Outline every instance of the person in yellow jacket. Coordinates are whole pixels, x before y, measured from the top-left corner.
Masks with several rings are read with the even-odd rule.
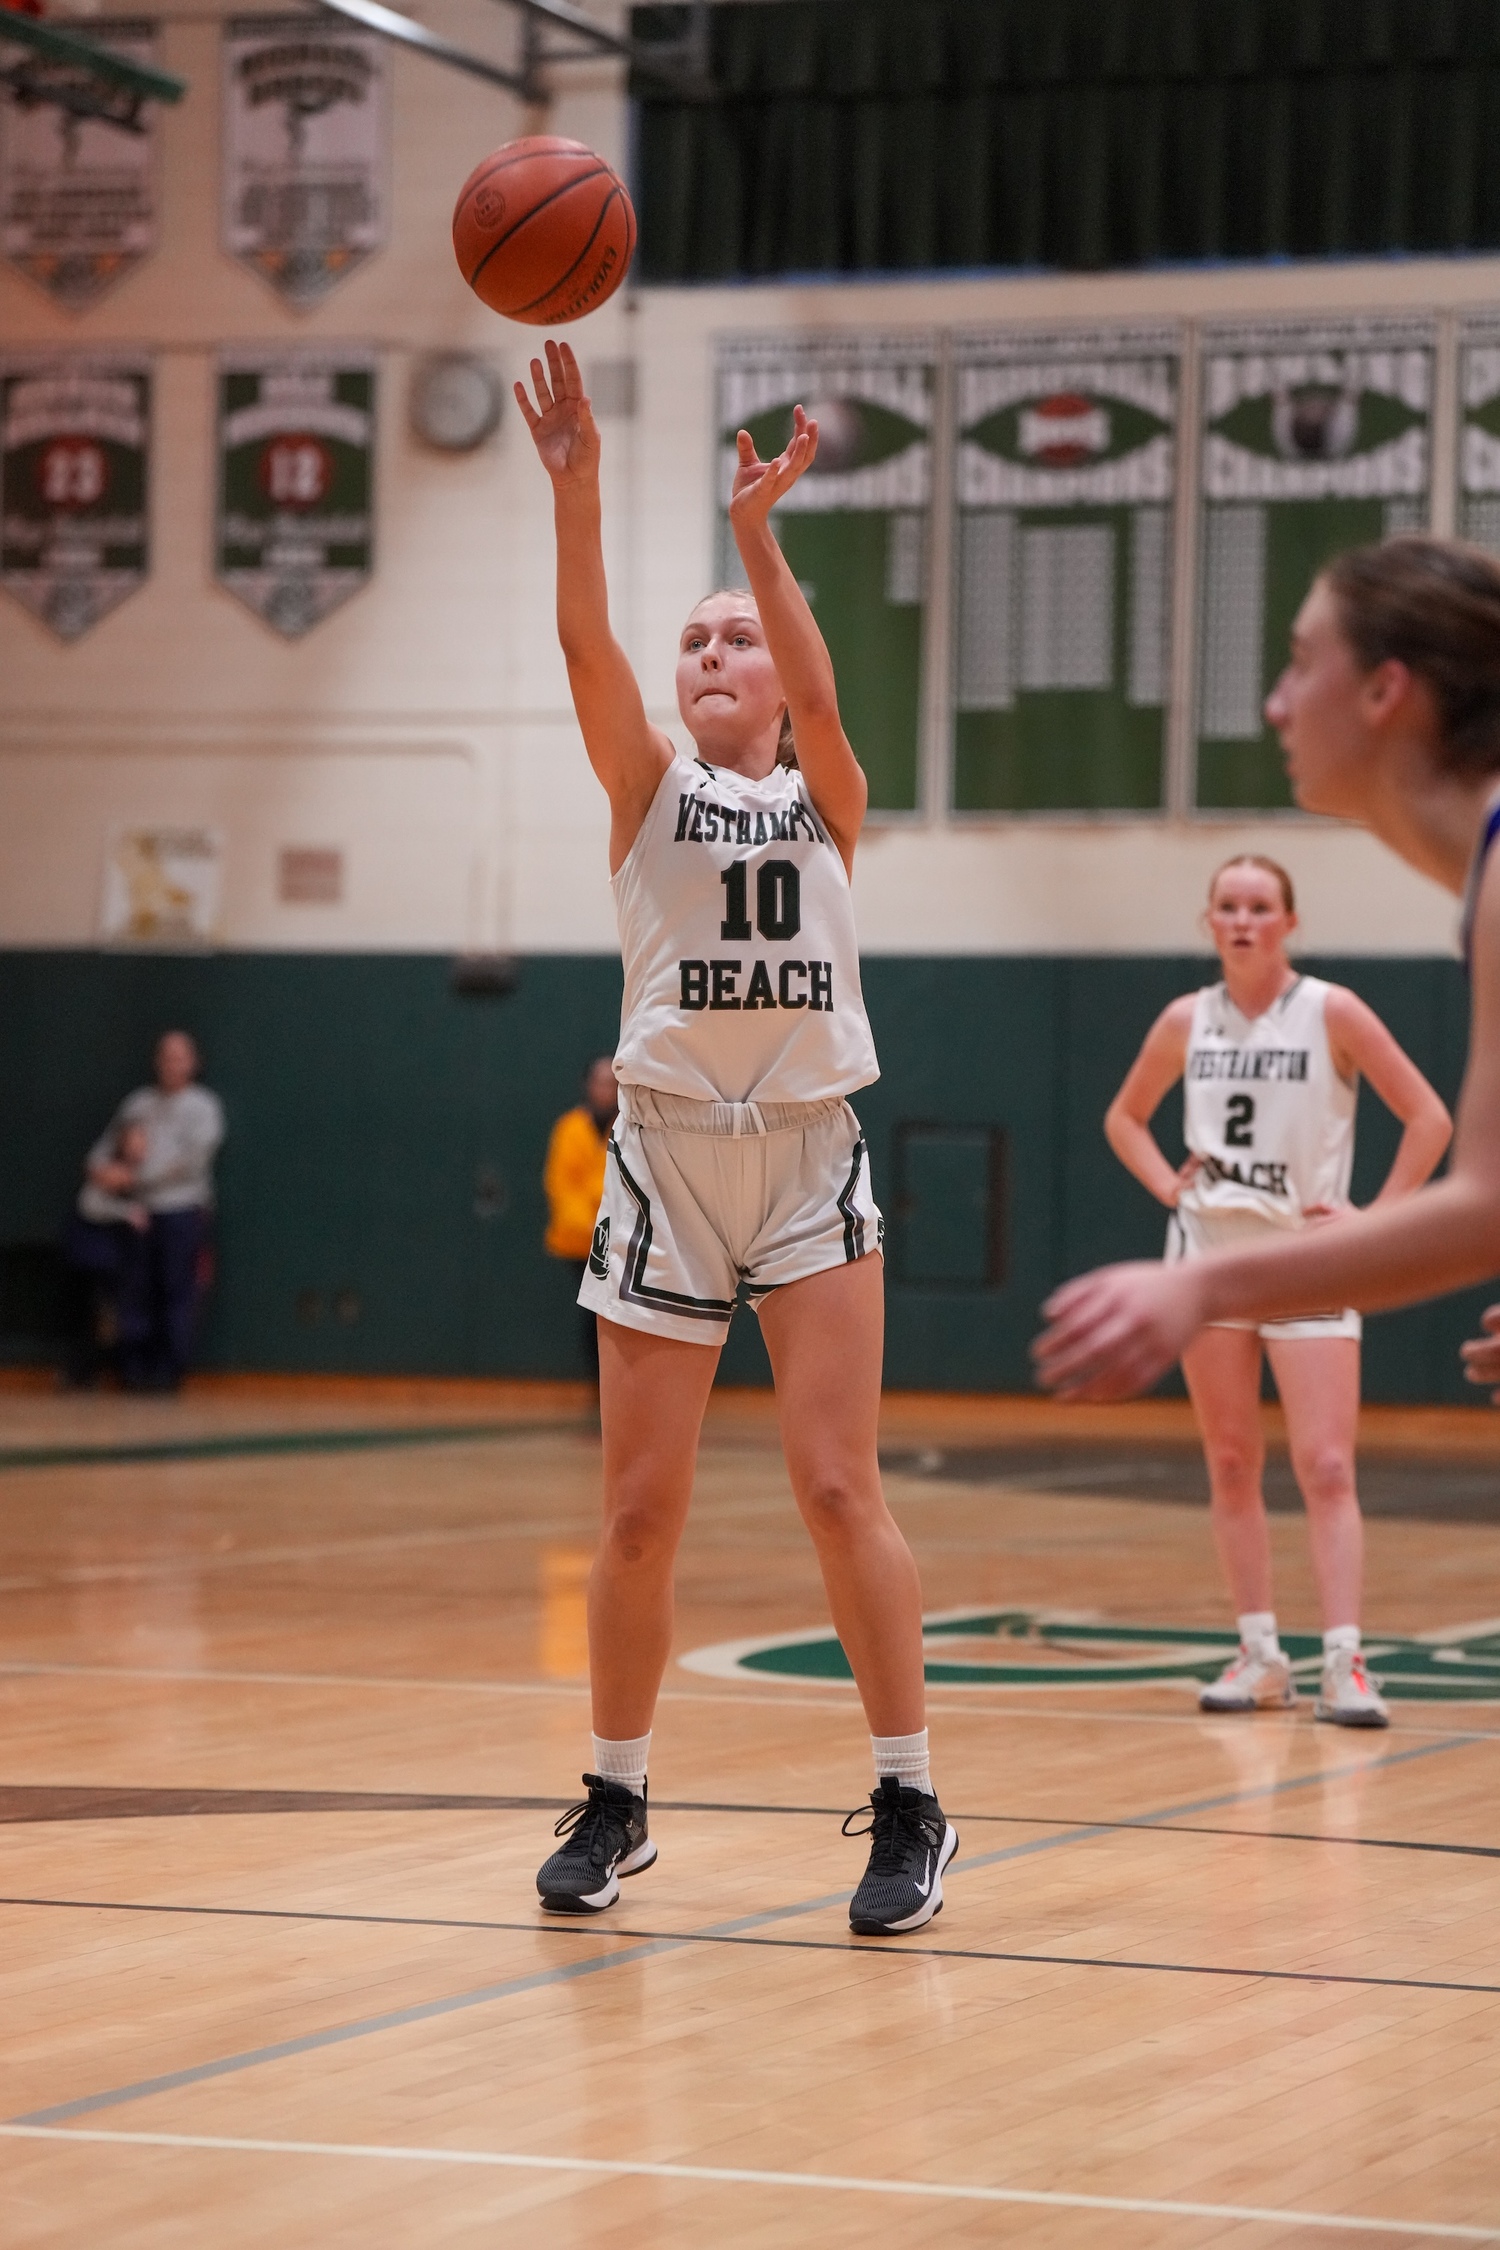
[[[550,1219],[543,1243],[547,1253],[574,1266],[579,1284],[590,1251],[603,1189],[608,1139],[618,1111],[618,1090],[611,1058],[599,1057],[590,1064],[583,1079],[584,1102],[557,1119],[549,1140],[543,1178]],[[595,1382],[599,1374],[596,1316],[586,1308],[580,1311],[586,1363]]]

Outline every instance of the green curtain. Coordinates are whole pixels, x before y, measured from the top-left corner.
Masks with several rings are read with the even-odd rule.
[[[710,9],[713,97],[687,100],[636,74],[642,275],[649,281],[709,281],[785,274],[983,268],[1106,269],[1160,262],[1461,252],[1500,247],[1500,0],[728,0]],[[645,42],[680,35],[684,10],[643,6],[632,11],[635,36]]]

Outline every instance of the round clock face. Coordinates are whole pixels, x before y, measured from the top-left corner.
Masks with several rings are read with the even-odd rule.
[[[426,359],[414,373],[410,404],[412,424],[418,435],[436,448],[451,451],[471,450],[489,436],[498,423],[503,395],[497,374],[485,361],[465,355],[447,354]]]

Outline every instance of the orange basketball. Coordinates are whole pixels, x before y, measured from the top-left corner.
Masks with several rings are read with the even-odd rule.
[[[500,148],[478,165],[462,187],[453,216],[453,242],[461,273],[487,306],[507,318],[536,326],[571,322],[594,310],[614,292],[627,272],[636,241],[636,219],[624,184],[605,160],[578,141],[545,135],[519,139]]]

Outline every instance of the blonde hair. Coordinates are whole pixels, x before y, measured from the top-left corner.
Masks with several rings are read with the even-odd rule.
[[[1270,875],[1279,885],[1285,912],[1289,915],[1295,915],[1296,910],[1294,889],[1291,877],[1283,865],[1264,855],[1249,853],[1239,853],[1224,861],[1212,874],[1208,888],[1208,906],[1212,909],[1218,881],[1227,871],[1237,867],[1252,867]]]
[[[789,770],[800,770],[796,751],[794,734],[789,710],[783,709],[776,754],[776,765]],[[714,589],[694,604],[692,614],[706,602],[725,597],[746,601],[758,609],[758,604],[752,592],[744,586],[725,586]]]

